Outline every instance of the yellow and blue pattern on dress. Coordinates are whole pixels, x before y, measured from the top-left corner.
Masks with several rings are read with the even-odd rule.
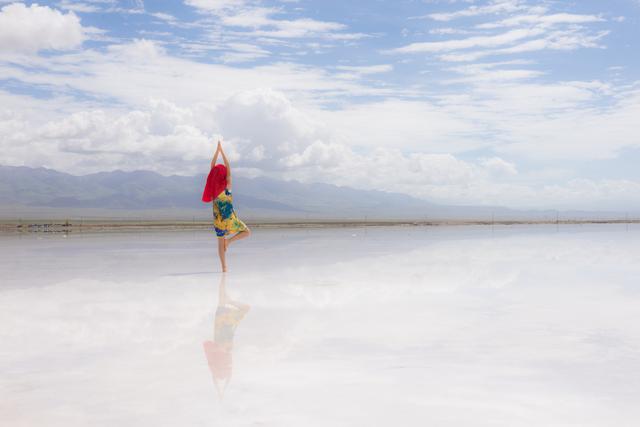
[[[217,237],[222,237],[230,233],[245,231],[247,227],[237,216],[234,211],[232,201],[232,194],[227,188],[214,199],[213,204],[214,226]]]

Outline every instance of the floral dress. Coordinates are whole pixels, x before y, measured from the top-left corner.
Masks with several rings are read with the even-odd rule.
[[[247,230],[247,226],[238,218],[233,208],[231,192],[225,188],[213,201],[213,206],[214,226],[217,237],[223,237],[228,234]]]

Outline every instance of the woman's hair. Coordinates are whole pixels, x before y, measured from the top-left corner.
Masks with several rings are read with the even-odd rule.
[[[227,182],[227,169],[225,165],[221,164],[216,164],[209,172],[203,193],[202,198],[202,202],[210,202],[214,199],[226,188]]]

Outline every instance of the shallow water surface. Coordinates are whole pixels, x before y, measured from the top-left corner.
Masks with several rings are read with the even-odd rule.
[[[167,232],[51,235],[43,234],[0,236],[0,425],[13,426],[426,426],[636,426],[640,424],[640,229],[636,226],[442,227],[384,227],[308,229],[255,229],[252,237],[229,247],[229,273],[220,274],[215,238],[208,232]]]

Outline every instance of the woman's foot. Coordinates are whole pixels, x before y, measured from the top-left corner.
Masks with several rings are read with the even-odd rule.
[[[225,273],[227,272],[227,268],[226,265],[223,265],[222,268],[222,272]]]

